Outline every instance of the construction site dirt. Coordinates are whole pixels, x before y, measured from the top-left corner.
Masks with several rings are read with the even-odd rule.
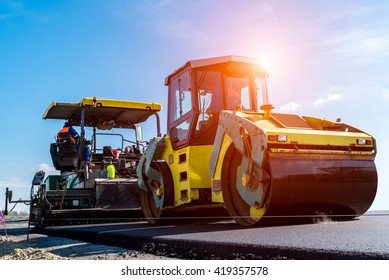
[[[127,260],[131,259],[138,260],[142,260],[163,259],[167,260],[172,258],[164,256],[151,254],[140,251],[133,250],[112,246],[101,245],[72,239],[50,236],[40,233],[33,229],[29,234],[28,229],[28,222],[24,220],[17,220],[13,221],[7,221],[5,228],[0,228],[0,260]]]

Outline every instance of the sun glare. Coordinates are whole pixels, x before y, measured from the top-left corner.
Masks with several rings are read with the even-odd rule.
[[[270,60],[269,56],[261,56],[260,58],[259,56],[259,61],[262,66],[265,70],[269,71],[269,69],[271,66],[271,58]]]

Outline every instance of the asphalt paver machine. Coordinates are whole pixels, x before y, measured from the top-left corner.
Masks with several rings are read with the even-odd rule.
[[[153,115],[156,119],[156,133],[160,135],[160,127],[158,113],[161,109],[161,105],[156,103],[90,98],[84,98],[78,103],[51,103],[43,114],[43,119],[63,120],[71,123],[75,129],[80,131],[77,143],[73,143],[70,139],[63,137],[50,145],[50,152],[54,167],[61,174],[45,176],[43,171],[37,172],[34,178],[32,187],[37,190],[31,192],[30,219],[30,225],[45,226],[53,224],[90,223],[141,218],[139,195],[137,180],[136,168],[146,144],[142,138],[141,124],[145,122]],[[110,164],[114,167],[115,174],[114,178],[107,178],[107,168]],[[87,138],[87,129],[90,133],[90,138]]]

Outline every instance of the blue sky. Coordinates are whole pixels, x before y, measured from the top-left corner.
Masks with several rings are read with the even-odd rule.
[[[65,102],[78,102],[84,97],[93,97],[161,102],[164,109],[161,115],[162,129],[166,132],[166,98],[165,77],[188,60],[231,54],[258,57],[267,62],[269,94],[270,102],[276,106],[276,111],[334,119],[338,118],[373,135],[378,143],[377,165],[379,180],[378,193],[371,210],[389,209],[389,175],[388,168],[389,148],[387,144],[389,120],[389,1],[315,1],[207,0],[178,0],[144,1],[129,0],[35,1],[0,0],[0,85],[2,130],[0,140],[2,158],[0,165],[0,208],[3,208],[5,187],[13,188],[15,198],[28,198],[31,181],[35,171],[42,169],[50,171],[52,165],[48,147],[63,122],[41,119],[43,112],[52,101]]]

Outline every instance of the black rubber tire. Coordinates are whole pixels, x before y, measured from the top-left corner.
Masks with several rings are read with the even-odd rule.
[[[156,224],[160,220],[163,210],[158,210],[154,202],[153,193],[148,185],[148,191],[140,190],[140,202],[142,209],[143,214],[145,218],[149,224]],[[167,164],[163,162],[158,163],[152,163],[152,167],[157,170],[162,174],[162,178],[164,187],[164,203],[163,207],[170,206],[174,205],[173,181],[170,170]]]
[[[258,224],[259,220],[253,219],[250,214],[250,207],[241,197],[236,186],[236,178],[242,159],[242,155],[231,145],[227,151],[223,166],[222,177],[222,185],[223,199],[227,210],[232,218],[239,224],[245,226],[254,226]]]

